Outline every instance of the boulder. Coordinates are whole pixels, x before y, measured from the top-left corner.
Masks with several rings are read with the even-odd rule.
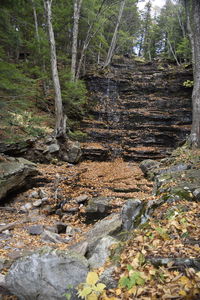
[[[97,197],[93,198],[89,201],[87,206],[86,207],[86,213],[103,213],[107,211],[112,208],[111,202],[113,199],[113,197]]]
[[[33,163],[29,161],[22,158],[15,158],[7,157],[6,161],[4,161],[0,162],[0,199],[4,197],[10,192],[14,191],[26,185],[28,177],[37,175],[39,173],[36,169],[36,165]]]
[[[14,262],[9,271],[6,277],[6,285],[9,290],[21,300],[66,300],[65,292],[71,295],[71,300],[76,300],[78,299],[76,287],[82,282],[85,282],[88,271],[88,261],[82,256],[70,251],[60,251],[49,248],[45,248],[30,255],[21,258]]]
[[[70,240],[69,239],[65,239],[60,237],[59,234],[53,232],[48,230],[44,230],[41,236],[42,240],[47,242],[58,243],[66,243]]]
[[[129,199],[124,205],[122,209],[122,226],[125,231],[127,231],[131,230],[137,226],[137,225],[142,223],[142,219],[144,211],[144,204],[141,200],[135,199]]]
[[[94,249],[91,254],[91,257],[88,259],[90,267],[93,269],[99,268],[103,266],[107,259],[110,255],[111,254],[111,250],[110,247],[115,244],[117,244],[120,242],[114,238],[110,236],[106,236],[101,239],[100,239],[98,243]]]
[[[70,163],[77,163],[80,159],[82,154],[81,150],[80,143],[76,141],[75,142],[70,140],[67,143],[66,149],[62,149],[63,153],[63,155],[62,159]]]
[[[84,237],[83,241],[72,246],[71,249],[75,251],[83,253],[82,250],[83,247],[86,254],[87,253],[88,257],[90,257],[93,250],[96,246],[98,244],[99,240],[106,236],[110,235],[113,236],[120,232],[120,231],[122,224],[122,220],[120,214],[116,214],[114,213],[107,217],[96,223],[93,227]],[[86,248],[87,245],[87,250]]]
[[[159,162],[154,160],[148,159],[147,160],[143,160],[140,164],[139,166],[142,171],[145,175],[148,175],[149,171],[154,168],[158,168],[159,166]]]

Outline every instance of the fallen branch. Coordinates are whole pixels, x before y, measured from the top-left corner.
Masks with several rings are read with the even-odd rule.
[[[173,265],[169,268],[177,269],[183,271],[184,271],[185,268],[193,268],[197,270],[200,270],[200,258],[170,258],[152,257],[146,257],[147,261],[148,261],[152,264],[157,267],[162,266],[166,266],[171,263],[173,263]]]

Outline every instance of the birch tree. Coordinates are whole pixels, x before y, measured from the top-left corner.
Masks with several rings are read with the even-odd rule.
[[[122,18],[123,12],[125,5],[126,0],[123,0],[121,3],[118,16],[115,28],[112,39],[107,55],[104,65],[104,68],[108,66],[110,64],[112,57],[113,56],[116,45],[117,40],[117,36],[120,24]]]
[[[76,72],[77,56],[77,49],[78,35],[79,21],[80,17],[80,13],[82,2],[82,0],[74,0],[74,15],[73,32],[72,50],[71,68],[71,80],[74,81],[75,81]]]
[[[58,74],[57,63],[56,49],[54,33],[52,23],[52,9],[51,11],[52,4],[52,0],[42,0],[44,1],[45,13],[46,11],[48,29],[50,46],[51,61],[51,65],[52,77],[54,86],[55,96],[55,118],[56,116],[55,124],[55,128],[54,133],[55,137],[65,137],[66,135],[66,116],[64,116],[63,109],[61,91],[59,78]]]
[[[192,3],[192,17],[193,21],[191,25],[192,30],[192,34],[191,36],[192,40],[193,54],[193,64],[194,84],[192,96],[193,112],[193,116],[191,134],[191,140],[192,146],[200,148],[200,1],[198,0],[193,0]],[[187,0],[188,3],[189,0]]]

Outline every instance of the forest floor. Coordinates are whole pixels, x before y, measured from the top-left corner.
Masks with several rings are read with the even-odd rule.
[[[125,201],[130,198],[136,198],[144,201],[148,201],[157,198],[152,193],[153,183],[146,179],[137,164],[125,162],[119,158],[112,162],[92,162],[86,161],[76,165],[71,165],[66,163],[55,165],[38,165],[40,173],[37,178],[38,184],[33,188],[22,192],[12,199],[8,205],[12,210],[0,210],[1,223],[6,224],[16,222],[14,228],[10,230],[10,239],[0,239],[0,258],[6,260],[10,260],[44,246],[49,246],[65,250],[72,244],[81,240],[83,234],[91,228],[94,223],[86,221],[85,206],[76,204],[73,199],[81,195],[87,195],[89,199],[100,196],[113,197],[112,212],[119,212]],[[120,247],[114,250],[114,255],[104,266],[96,271],[99,275],[109,266],[115,264],[115,278],[119,283],[116,289],[107,289],[99,299],[125,299],[142,299],[146,300],[163,299],[200,299],[200,273],[193,268],[177,267],[170,260],[163,266],[155,266],[147,260],[147,257],[166,258],[181,258],[198,259],[200,251],[199,238],[200,234],[199,213],[199,203],[180,200],[174,204],[166,203],[156,209],[149,222],[130,233],[130,237],[128,241],[122,243]],[[40,235],[30,235],[26,229],[33,225],[51,226],[60,220],[75,228],[78,229],[76,235],[67,243],[52,244],[42,241]],[[48,204],[39,209],[31,210],[24,214],[20,213],[21,207],[28,202],[35,202],[35,198],[31,196],[32,192],[38,192],[42,189],[48,197]],[[72,209],[73,212],[60,216],[52,212],[59,203],[65,199],[66,211]],[[3,299],[17,299],[5,295]],[[194,241],[194,243],[188,243],[188,237]],[[67,234],[60,234],[64,238],[68,238]]]

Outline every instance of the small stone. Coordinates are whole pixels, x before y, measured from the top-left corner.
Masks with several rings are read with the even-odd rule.
[[[43,190],[41,190],[43,189],[39,190],[39,195],[42,199],[43,198],[47,197],[47,193]]]
[[[37,191],[34,191],[27,197],[32,198],[39,198],[39,195]]]
[[[66,230],[66,234],[70,236],[74,236],[76,234],[77,230],[71,226],[67,226]]]
[[[45,230],[44,229],[43,225],[34,225],[27,228],[29,234],[32,235],[38,235],[43,234],[41,233]]]
[[[41,200],[43,204],[48,203],[48,197],[45,197],[41,199]]]
[[[48,152],[50,153],[54,153],[59,151],[60,150],[60,146],[57,144],[52,144],[48,146]]]
[[[21,206],[20,211],[25,212],[26,212],[32,209],[32,204],[30,203],[26,203],[25,205]]]
[[[85,203],[88,199],[88,195],[81,195],[75,198],[74,199],[75,202],[79,204]]]
[[[79,208],[77,207],[73,207],[71,208],[63,209],[65,213],[75,213],[79,211]]]
[[[8,235],[10,234],[10,231],[8,230],[6,230],[2,232],[3,234]]]
[[[33,202],[33,206],[36,207],[40,207],[43,203],[41,199],[36,200],[38,201]]]

